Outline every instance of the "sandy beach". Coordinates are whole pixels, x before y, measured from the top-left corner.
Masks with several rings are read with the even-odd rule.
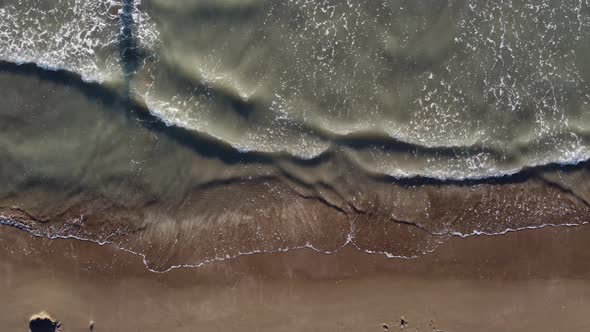
[[[590,0],[537,1],[427,0],[0,0],[0,332],[111,331],[260,331],[410,331],[415,332],[590,331],[590,61]]]
[[[548,228],[487,237],[452,238],[433,253],[413,260],[388,259],[380,255],[369,255],[348,247],[331,256],[306,249],[284,253],[247,256],[194,269],[179,269],[164,273],[148,272],[139,257],[113,248],[75,240],[51,240],[34,237],[21,231],[4,227],[0,231],[0,272],[2,303],[0,318],[6,331],[24,330],[31,315],[42,310],[49,312],[63,324],[62,331],[88,331],[90,322],[95,322],[94,331],[366,331],[401,330],[401,318],[407,321],[403,331],[587,331],[590,327],[590,319],[587,314],[590,309],[590,246],[587,241],[590,235],[590,226],[569,228]]]

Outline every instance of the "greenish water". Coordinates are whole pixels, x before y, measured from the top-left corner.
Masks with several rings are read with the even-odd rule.
[[[205,262],[248,253],[280,251],[306,247],[329,253],[351,243],[362,250],[409,258],[432,249],[451,235],[500,234],[509,230],[587,223],[588,197],[586,162],[590,154],[590,49],[590,4],[585,0],[548,1],[312,0],[181,0],[0,0],[0,219],[40,235],[112,242],[124,249],[147,255],[157,269]]]

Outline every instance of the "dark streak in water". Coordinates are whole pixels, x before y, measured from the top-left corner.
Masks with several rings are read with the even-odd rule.
[[[285,153],[267,153],[251,151],[243,152],[236,149],[227,143],[204,133],[200,133],[179,127],[166,125],[160,118],[151,114],[145,106],[122,93],[121,88],[124,92],[126,87],[106,86],[97,83],[84,81],[78,74],[63,70],[48,70],[31,63],[17,64],[0,60],[0,71],[20,75],[34,77],[54,83],[75,88],[89,99],[95,100],[105,105],[128,105],[128,120],[158,135],[164,135],[172,139],[178,144],[188,147],[196,153],[211,158],[217,158],[228,164],[248,163],[271,164],[277,159],[284,159],[305,166],[319,165],[335,156],[334,150],[329,150],[312,159],[299,159]],[[480,184],[497,184],[520,183],[537,176],[539,172],[557,171],[568,172],[588,168],[590,164],[589,160],[577,164],[565,165],[556,163],[545,165],[525,168],[516,173],[497,177],[491,177],[475,179],[439,179],[420,176],[409,178],[401,178],[380,174],[369,174],[372,178],[381,182],[394,183],[406,186],[429,185],[449,185],[470,186]],[[354,143],[351,138],[341,138],[341,144],[388,144],[397,149],[405,148],[410,149],[412,145],[405,143],[386,143],[387,140],[376,140],[367,139],[361,143]],[[104,107],[105,111],[114,111],[115,107]]]
[[[140,61],[144,55],[140,48],[134,33],[134,28],[135,24],[133,18],[133,12],[135,8],[135,0],[124,0],[120,16],[121,30],[118,43],[119,49],[119,55],[121,62],[125,80],[125,95],[130,102],[131,98],[130,91],[131,79],[136,72],[140,65]]]
[[[366,132],[368,133],[357,133],[341,136],[334,136],[332,140],[343,146],[359,149],[372,148],[376,147],[387,152],[404,152],[413,151],[419,155],[433,155],[449,157],[453,157],[467,153],[473,155],[481,153],[489,154],[498,159],[506,155],[489,147],[479,146],[467,146],[455,147],[451,146],[447,147],[444,146],[436,147],[423,146],[402,141],[394,138],[384,133]]]
[[[426,185],[443,186],[448,185],[465,186],[465,187],[484,184],[488,184],[492,185],[497,184],[501,185],[504,184],[523,183],[533,178],[537,178],[539,173],[560,171],[563,172],[570,172],[590,168],[590,161],[584,161],[575,164],[563,165],[565,164],[554,163],[538,166],[526,167],[515,173],[498,176],[479,178],[457,179],[440,179],[421,176],[417,176],[410,178],[399,178],[388,175],[372,173],[371,177],[375,180],[386,183],[396,183],[405,186],[415,186]]]
[[[244,153],[237,150],[227,143],[205,134],[198,133],[179,127],[166,125],[157,117],[149,113],[148,109],[132,99],[127,99],[120,91],[121,87],[107,87],[98,83],[83,81],[80,75],[64,70],[46,70],[33,63],[17,64],[0,60],[0,71],[25,76],[33,77],[53,83],[74,88],[90,99],[101,103],[107,106],[111,105],[128,105],[128,120],[158,135],[164,135],[174,140],[177,144],[185,146],[191,149],[196,153],[211,158],[217,158],[228,164],[247,163],[254,163],[267,164],[272,162],[272,158],[262,153],[252,152]],[[106,112],[114,112],[115,107],[103,107]]]

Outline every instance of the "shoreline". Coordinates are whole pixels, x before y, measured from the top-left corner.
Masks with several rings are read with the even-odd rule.
[[[96,331],[150,330],[203,331],[246,330],[269,331],[383,331],[382,322],[395,331],[401,316],[410,323],[404,331],[494,331],[509,326],[511,331],[552,330],[585,331],[590,325],[587,313],[590,308],[590,266],[584,263],[590,261],[590,225],[568,228],[551,228],[517,232],[495,237],[451,238],[433,253],[411,260],[388,259],[382,256],[365,254],[351,248],[329,255],[306,250],[246,256],[193,269],[180,269],[161,274],[149,273],[137,256],[104,246],[72,240],[52,240],[36,237],[15,229],[0,227],[0,251],[5,258],[1,264],[2,293],[12,301],[3,303],[0,319],[8,330],[22,330],[31,314],[44,310],[63,323],[63,331],[86,331],[88,322],[95,321]]]

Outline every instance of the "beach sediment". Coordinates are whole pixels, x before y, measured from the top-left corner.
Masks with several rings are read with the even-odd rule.
[[[84,331],[92,319],[100,331],[141,330],[210,331],[241,329],[267,331],[382,331],[382,322],[396,331],[401,316],[417,331],[495,331],[509,326],[511,331],[552,330],[586,331],[590,323],[586,314],[590,306],[590,270],[586,263],[590,257],[590,248],[587,242],[590,230],[586,225],[566,229],[549,228],[473,238],[452,238],[434,252],[418,259],[388,259],[379,255],[370,255],[348,247],[331,256],[306,249],[277,254],[246,256],[197,268],[180,269],[161,274],[148,271],[138,256],[114,248],[76,240],[52,240],[35,237],[14,229],[2,228],[0,237],[2,293],[5,299],[0,316],[7,330],[23,330],[31,313],[46,309],[62,322],[65,331]]]

